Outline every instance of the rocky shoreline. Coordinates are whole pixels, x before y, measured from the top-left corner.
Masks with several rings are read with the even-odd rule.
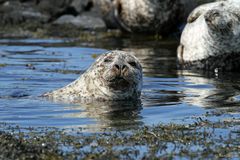
[[[181,1],[176,1],[166,0],[160,3],[160,2],[153,0],[146,4],[146,0],[140,0],[147,12],[145,13],[137,9],[141,6],[136,5],[136,0],[127,1],[121,0],[40,0],[0,0],[0,16],[2,17],[0,20],[0,37],[5,38],[17,37],[17,38],[40,37],[75,37],[83,32],[105,32],[111,30],[120,30],[124,32],[160,34],[166,36],[173,32],[178,30],[179,26],[185,22],[188,14],[200,3],[193,0]],[[129,3],[136,7],[136,11],[132,12],[128,6]],[[153,18],[149,17],[149,13],[153,14]],[[125,29],[130,28],[131,30]],[[141,22],[146,22],[145,24]]]
[[[46,128],[22,128],[18,126],[12,126],[4,123],[0,123],[0,159],[17,159],[21,160],[30,159],[53,159],[57,160],[68,159],[236,159],[240,157],[239,138],[239,119],[232,118],[220,121],[212,121],[208,120],[207,116],[218,116],[223,115],[225,111],[222,112],[216,112],[208,113],[201,117],[195,117],[195,123],[186,125],[174,124],[161,124],[154,126],[144,126],[132,132],[122,132],[118,131],[114,132],[110,132],[106,131],[101,133],[85,133],[83,128],[76,128],[69,131],[68,129]],[[222,136],[223,131],[226,135]],[[1,130],[5,128],[5,132]]]

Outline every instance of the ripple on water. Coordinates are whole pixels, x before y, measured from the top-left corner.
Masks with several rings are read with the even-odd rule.
[[[154,48],[134,46],[131,48],[121,47],[121,49],[135,51],[136,55],[140,60],[143,66],[144,74],[144,82],[141,102],[137,104],[132,104],[128,102],[121,103],[97,104],[63,104],[47,101],[37,97],[45,92],[61,87],[69,83],[75,79],[86,70],[99,54],[104,53],[106,49],[90,48],[86,48],[79,46],[67,46],[65,40],[14,40],[0,40],[0,53],[1,57],[0,62],[0,73],[0,121],[19,124],[25,126],[50,126],[66,128],[77,127],[81,126],[91,130],[105,128],[113,128],[123,130],[138,127],[144,124],[175,123],[186,123],[187,116],[191,122],[189,117],[203,114],[209,109],[216,109],[231,108],[231,112],[237,113],[236,108],[239,108],[239,87],[236,87],[239,81],[236,74],[220,77],[198,73],[177,71],[176,64],[175,46],[169,45],[159,46]],[[55,46],[56,42],[59,45]]]

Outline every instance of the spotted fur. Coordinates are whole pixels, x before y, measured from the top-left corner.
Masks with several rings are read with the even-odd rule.
[[[120,51],[116,50],[100,55],[94,63],[90,67],[86,72],[81,75],[78,79],[66,86],[57,90],[43,94],[44,97],[48,97],[56,101],[60,100],[73,102],[76,101],[95,100],[104,101],[133,99],[137,99],[140,97],[142,84],[142,69],[141,65],[135,56],[134,56],[129,52]]]
[[[114,14],[115,18],[122,29],[131,32],[146,32],[159,33],[162,35],[164,35],[170,31],[172,31],[182,17],[184,17],[187,7],[183,7],[186,0],[183,2],[179,0],[175,1],[171,0],[114,0],[114,8],[115,6]]]
[[[183,31],[180,44],[178,48],[178,59],[181,66],[186,69],[193,69],[215,70],[216,68],[227,71],[230,70],[239,70],[240,63],[239,59],[240,51],[240,1],[236,0],[228,0],[226,1],[220,1],[206,4],[198,7],[189,15],[188,22]]]

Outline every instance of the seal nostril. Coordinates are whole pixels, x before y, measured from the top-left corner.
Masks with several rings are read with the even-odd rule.
[[[114,68],[118,69],[116,70],[121,70],[121,71],[127,68],[127,66],[125,65],[114,64]]]
[[[126,67],[126,65],[123,65],[122,68],[123,71]]]
[[[115,64],[114,67],[118,69],[119,70],[120,70],[120,66],[117,64]]]

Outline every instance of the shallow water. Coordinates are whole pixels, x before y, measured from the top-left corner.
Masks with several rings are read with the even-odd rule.
[[[43,126],[47,126],[63,128],[73,128],[82,127],[88,131],[98,131],[110,128],[114,130],[125,130],[137,128],[143,125],[152,125],[162,123],[188,123],[193,121],[192,117],[201,115],[207,112],[216,111],[222,111],[231,116],[239,118],[240,94],[240,75],[236,73],[201,73],[178,70],[176,66],[176,54],[177,40],[164,40],[158,41],[150,40],[146,41],[139,39],[115,39],[98,43],[94,43],[71,40],[53,39],[49,40],[41,39],[2,39],[0,42],[0,122],[5,122],[15,124],[22,126],[31,126],[36,127]],[[144,79],[141,103],[137,104],[131,104],[130,102],[105,104],[98,103],[85,105],[81,104],[70,104],[56,103],[37,97],[45,92],[64,86],[77,78],[80,74],[86,70],[99,54],[103,53],[110,49],[117,49],[128,50],[135,51],[136,55],[140,60],[143,66],[144,75]],[[224,116],[218,117],[212,114],[209,119],[217,120],[226,117]]]

